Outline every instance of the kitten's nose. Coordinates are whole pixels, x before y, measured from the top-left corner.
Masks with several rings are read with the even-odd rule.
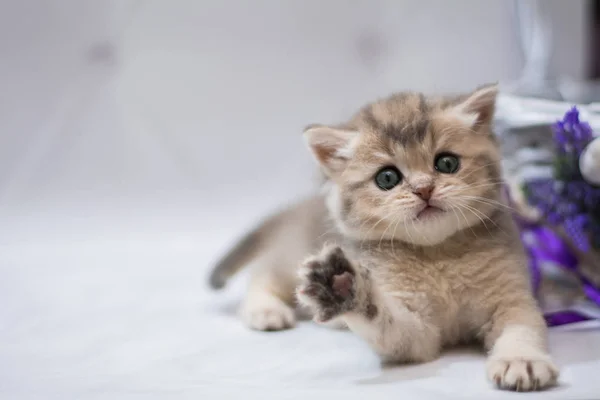
[[[422,199],[426,201],[428,201],[431,197],[434,187],[429,185],[428,186],[424,186],[416,188],[413,189],[413,193],[418,196]]]

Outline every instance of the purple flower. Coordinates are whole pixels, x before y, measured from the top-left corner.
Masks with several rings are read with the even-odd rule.
[[[562,121],[558,121],[552,126],[557,149],[561,153],[571,153],[575,150],[574,155],[578,158],[580,154],[588,143],[593,139],[593,132],[590,125],[585,122],[580,122],[579,117],[579,113],[576,107],[572,107],[565,115]]]
[[[579,124],[579,113],[576,107],[572,107],[569,111],[567,111],[563,119],[564,122],[571,125],[575,124]]]
[[[573,243],[581,250],[586,251],[590,248],[591,242],[595,245],[600,243],[600,238],[596,237],[600,232],[600,220],[590,217],[595,214],[597,205],[600,201],[600,188],[595,188],[583,179],[579,170],[579,158],[584,148],[593,138],[593,131],[588,123],[580,121],[578,109],[574,106],[565,114],[564,119],[553,124],[554,139],[558,156],[555,165],[555,179],[547,179],[530,181],[525,184],[527,200],[539,210],[550,225],[562,225]]]

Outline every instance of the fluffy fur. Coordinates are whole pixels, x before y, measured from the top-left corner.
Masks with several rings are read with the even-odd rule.
[[[497,88],[487,85],[467,95],[448,98],[434,98],[415,93],[401,93],[365,106],[348,123],[338,126],[311,126],[305,132],[306,141],[330,181],[326,196],[311,199],[274,218],[266,224],[264,259],[257,264],[247,297],[242,307],[242,315],[250,326],[259,329],[279,329],[293,325],[292,294],[297,287],[297,298],[320,322],[335,321],[343,324],[366,341],[387,362],[424,362],[436,358],[443,347],[474,340],[480,341],[489,353],[488,376],[498,387],[522,391],[542,389],[555,383],[559,373],[547,353],[545,323],[530,291],[526,260],[515,226],[501,195],[500,153],[491,128]],[[375,176],[384,167],[396,167],[402,174],[402,182],[389,190],[381,190],[375,183]],[[442,173],[435,168],[436,157],[441,154],[455,154],[461,164],[455,173]],[[319,254],[306,259],[297,273],[296,263],[311,251]],[[325,240],[338,244],[323,246]]]

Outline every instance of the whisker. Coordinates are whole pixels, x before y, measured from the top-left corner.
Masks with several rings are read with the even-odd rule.
[[[485,215],[485,214],[473,207],[464,205],[467,207],[471,209],[474,214],[475,214],[475,212],[481,215],[483,215],[483,217],[491,222],[497,228],[506,235],[509,236],[507,232],[506,232],[494,221],[489,217]],[[484,224],[486,227],[487,230],[487,225]],[[489,233],[489,228],[488,231]]]
[[[394,242],[395,234],[397,230],[398,225],[401,221],[401,219],[399,216],[398,220],[395,225],[393,231],[391,241],[390,239],[391,243],[392,253],[394,257],[396,257],[394,247]]]
[[[490,162],[472,170],[466,175],[461,177],[463,179],[464,179],[479,171],[484,168],[494,165],[499,164],[496,162]]]
[[[383,220],[387,218],[392,215],[395,211],[392,210],[378,221],[376,222],[374,226],[371,227],[365,236],[365,237]],[[387,203],[392,203],[394,199],[392,198],[387,198],[381,205],[380,207],[386,207],[390,205]],[[370,222],[370,218],[366,218],[359,227],[358,230],[360,231],[366,224]],[[363,241],[364,243],[364,238]]]
[[[382,233],[379,240],[378,249],[381,250],[381,244],[384,237],[386,233],[391,226],[394,220],[396,219],[393,219],[391,223],[389,223],[385,230]]]
[[[462,196],[462,198],[477,202],[494,206],[499,206],[511,211],[515,211],[515,208],[498,201],[477,196]]]
[[[360,244],[361,248],[364,243],[364,241],[368,239],[368,236],[373,229],[375,229],[376,226],[384,220],[392,216],[395,212],[394,210],[383,217],[368,230]]]
[[[470,225],[468,220],[466,216],[463,211],[459,208],[458,209],[458,210],[462,215],[466,223],[466,224],[469,228],[473,234],[476,238],[478,237],[474,230],[473,230],[471,225]]]
[[[474,189],[483,187],[496,186],[500,185],[505,182],[503,181],[486,181],[485,183],[475,184],[464,184],[460,186],[451,187],[446,190],[451,191],[464,191],[468,189]]]
[[[482,223],[488,232],[490,236],[493,236],[487,225],[484,220],[477,211],[476,209],[470,206],[463,203],[463,204],[460,205],[465,208],[468,212],[469,211],[479,219]]]
[[[411,233],[410,232],[406,223],[404,225],[406,233],[409,238],[412,244],[413,242],[414,244],[414,240]],[[413,228],[414,228],[414,222],[415,221],[411,220]]]
[[[380,238],[379,242],[378,249],[381,250],[381,244],[384,237],[386,233],[391,226],[396,220],[395,218],[386,228],[383,232]],[[399,217],[398,215],[398,219],[402,218],[401,214]]]

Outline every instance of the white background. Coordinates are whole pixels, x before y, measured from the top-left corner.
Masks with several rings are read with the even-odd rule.
[[[233,291],[215,297],[205,289],[204,278],[211,263],[240,233],[267,212],[314,189],[314,167],[301,139],[301,128],[312,122],[340,122],[362,103],[397,90],[462,91],[490,81],[506,82],[517,78],[523,62],[517,36],[512,2],[467,0],[373,1],[263,1],[0,0],[0,302],[0,397],[8,399],[33,398],[196,397],[241,385],[251,392],[254,381],[270,384],[267,377],[275,369],[284,382],[295,382],[285,366],[298,356],[283,355],[276,361],[262,353],[306,343],[302,354],[304,378],[325,379],[324,391],[353,377],[377,374],[379,367],[368,351],[347,334],[323,332],[304,325],[299,332],[267,339],[242,328],[232,314],[243,282],[238,280]],[[558,76],[583,77],[585,68],[584,1],[544,1],[556,32],[552,71]],[[337,354],[357,361],[327,378],[317,375],[340,362],[339,357],[321,359],[311,369],[311,350],[318,354],[340,341],[357,350]],[[264,371],[255,368],[255,359],[271,365]],[[299,386],[291,392],[279,384],[280,394],[301,393]],[[306,341],[308,336],[323,340],[321,347]],[[473,396],[486,388],[482,377]],[[481,360],[475,359],[472,369],[480,371]],[[347,387],[349,395],[363,393]],[[238,375],[230,377],[233,362]]]

